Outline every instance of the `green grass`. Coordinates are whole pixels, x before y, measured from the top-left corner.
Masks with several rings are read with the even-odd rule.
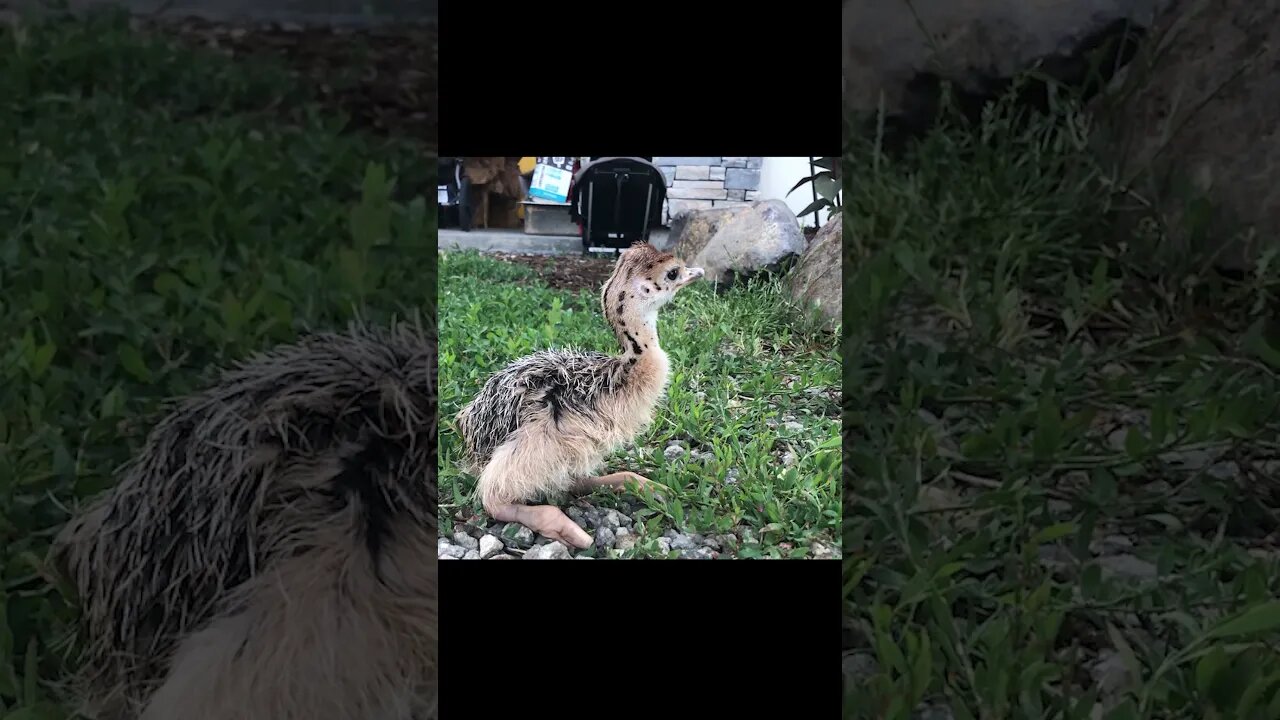
[[[64,718],[54,685],[68,668],[57,646],[75,615],[74,604],[58,590],[43,563],[49,540],[76,502],[111,485],[113,471],[141,442],[160,399],[195,389],[210,364],[230,361],[295,337],[303,328],[343,327],[358,311],[373,321],[418,309],[430,316],[434,303],[434,255],[427,252],[435,206],[423,200],[435,173],[420,144],[342,133],[342,119],[305,102],[306,93],[273,64],[236,65],[224,58],[133,37],[121,16],[105,16],[90,23],[64,22],[0,30],[0,544],[0,718]],[[279,102],[299,103],[288,118],[278,111]]]
[[[633,447],[608,460],[608,468],[633,470],[669,488],[644,497],[644,507],[633,516],[643,521],[643,533],[628,558],[660,555],[657,539],[665,529],[714,536],[747,527],[751,539],[736,550],[739,557],[804,557],[814,541],[834,547],[839,524],[839,462],[838,405],[822,391],[839,389],[840,366],[833,335],[823,333],[793,316],[777,284],[759,284],[718,297],[707,284],[695,284],[683,290],[659,316],[659,337],[671,360],[671,379],[666,400],[648,431],[636,438]],[[539,349],[569,346],[612,352],[617,346],[599,311],[598,289],[574,293],[548,289],[527,268],[468,253],[440,254],[441,513],[444,533],[451,532],[455,511],[483,512],[469,497],[475,481],[456,468],[459,447],[452,417],[472,398],[489,375],[519,357]],[[672,440],[708,455],[695,460],[688,454],[669,462],[662,453]],[[620,498],[605,489],[590,496],[598,507],[617,507]],[[797,462],[785,468],[774,455],[792,451]]]
[[[1280,718],[1280,539],[1280,337],[1274,324],[1280,280],[1274,249],[1253,272],[1234,279],[1211,271],[1212,227],[1186,227],[1197,249],[1176,245],[1172,231],[1142,210],[1148,203],[1112,183],[1113,169],[1091,148],[1088,122],[1067,102],[1052,116],[1018,123],[1006,104],[988,115],[975,135],[945,124],[902,157],[888,158],[872,143],[854,142],[844,161],[858,172],[846,189],[845,230],[847,247],[845,388],[849,428],[844,507],[845,603],[858,672],[845,689],[846,717],[905,718],[924,705],[946,705],[955,718]],[[1099,674],[1100,658],[1119,671]]]

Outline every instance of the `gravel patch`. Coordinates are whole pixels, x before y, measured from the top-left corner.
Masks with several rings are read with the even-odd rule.
[[[731,532],[704,534],[665,527],[659,536],[651,532],[647,523],[656,517],[641,504],[624,500],[615,507],[600,507],[592,503],[590,498],[581,498],[563,508],[567,516],[592,536],[592,547],[584,549],[570,548],[559,542],[552,542],[515,523],[478,524],[479,516],[469,519],[455,517],[455,530],[438,538],[438,550],[440,559],[539,559],[655,557],[668,557],[676,559],[733,559],[744,546],[757,544],[755,531],[749,527],[736,528]],[[838,555],[838,545],[834,542],[810,541],[812,551],[806,557],[817,559]],[[785,542],[778,547],[789,548]]]
[[[568,548],[562,543],[557,541],[547,544],[536,546],[525,553],[524,559],[529,560],[533,559],[544,560],[570,559],[572,556]]]

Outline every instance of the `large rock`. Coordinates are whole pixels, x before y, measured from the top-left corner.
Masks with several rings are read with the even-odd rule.
[[[1169,5],[1172,0],[913,0],[845,0],[842,13],[843,41],[843,95],[847,110],[857,117],[875,114],[883,98],[888,134],[915,135],[930,125],[937,110],[941,81],[952,81],[962,109],[975,116],[985,101],[1004,92],[1011,78],[1033,67],[1061,82],[1077,86],[1085,81],[1094,60],[1104,74],[1133,55],[1133,38],[1151,25],[1156,11]]]
[[[788,283],[792,297],[803,307],[816,307],[829,326],[833,327],[840,322],[842,310],[841,253],[842,245],[842,217],[838,214],[832,216],[815,236],[791,273]]]
[[[1242,271],[1253,264],[1262,242],[1275,243],[1280,235],[1280,83],[1275,72],[1280,68],[1280,3],[1251,0],[1209,0],[1182,4],[1159,18],[1151,34],[1161,42],[1144,49],[1126,71],[1114,105],[1101,114],[1106,120],[1099,139],[1110,156],[1120,158],[1122,177],[1137,175],[1136,191],[1158,207],[1172,236],[1172,253],[1194,241],[1203,249],[1219,253],[1218,266]],[[1250,229],[1258,240],[1246,239]]]
[[[705,269],[707,280],[725,287],[760,273],[777,273],[789,266],[806,248],[806,242],[795,215],[782,200],[765,200],[743,206],[691,212],[680,215],[673,221],[670,234],[673,239],[670,251],[690,264]]]

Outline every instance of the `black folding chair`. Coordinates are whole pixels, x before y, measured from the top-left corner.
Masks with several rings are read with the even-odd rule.
[[[611,248],[620,251],[639,241],[648,241],[652,227],[661,225],[663,204],[666,198],[666,182],[661,170],[646,158],[634,157],[594,158],[575,175],[569,198],[571,219],[579,223],[584,256],[594,247]]]

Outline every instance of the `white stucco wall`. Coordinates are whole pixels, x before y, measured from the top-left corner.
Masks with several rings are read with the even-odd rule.
[[[762,159],[759,192],[759,199],[781,199],[797,214],[806,208],[813,200],[813,193],[808,183],[787,196],[788,192],[797,182],[811,174],[807,157],[766,157]],[[818,225],[825,223],[830,215],[826,209],[818,212]],[[801,225],[808,227],[814,224],[813,215],[800,218]]]

